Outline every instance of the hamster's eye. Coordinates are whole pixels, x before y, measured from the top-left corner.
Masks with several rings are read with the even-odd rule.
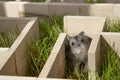
[[[72,42],[71,44],[73,47],[74,43],[74,42]]]
[[[81,38],[81,42],[84,42],[83,38],[82,40]]]

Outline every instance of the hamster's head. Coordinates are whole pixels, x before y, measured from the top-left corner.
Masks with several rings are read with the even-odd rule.
[[[87,52],[89,48],[89,46],[92,40],[93,39],[85,35],[85,33],[83,31],[78,34],[78,35],[71,37],[68,35],[67,36],[69,46],[74,54],[78,54],[82,52],[83,54],[83,52],[86,53],[87,53]]]
[[[85,33],[83,31],[77,35],[72,37],[68,36],[67,37],[69,44],[71,48],[79,48],[85,43],[84,36],[85,38]]]

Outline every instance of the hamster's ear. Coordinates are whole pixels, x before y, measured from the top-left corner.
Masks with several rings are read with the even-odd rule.
[[[88,37],[88,40],[91,44],[92,38],[91,37]]]
[[[84,36],[85,36],[85,32],[83,31],[82,31],[78,34]]]
[[[90,45],[92,41],[92,38],[88,36],[85,36],[84,38],[87,44]]]

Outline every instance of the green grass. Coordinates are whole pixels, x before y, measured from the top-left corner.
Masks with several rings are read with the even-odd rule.
[[[85,3],[105,3],[105,0],[85,0]]]
[[[29,48],[30,52],[29,52],[31,55],[31,63],[29,71],[28,69],[28,74],[26,75],[31,76],[38,76],[40,73],[47,59],[48,58],[51,51],[61,31],[62,33],[63,31],[63,17],[59,16],[53,16],[47,21],[45,21],[39,24],[40,34],[40,38],[41,36],[40,40],[34,40],[33,39],[32,44],[29,45]],[[87,80],[87,77],[80,72],[80,68],[78,71],[79,71],[77,76],[73,75],[73,73],[69,62],[70,61],[66,62],[66,67],[65,78],[70,79],[78,79],[83,78],[81,79]]]
[[[107,19],[105,27],[105,32],[120,32],[120,19],[118,19],[110,21],[110,19]]]
[[[38,76],[40,73],[47,59],[48,58],[51,51],[58,37],[60,32],[63,32],[63,17],[52,16],[49,21],[45,20],[45,21],[39,24],[40,34],[40,40],[33,40],[31,44],[29,46],[29,51],[30,49],[29,53],[31,54],[31,63],[29,71],[28,69],[28,74],[26,75],[31,76]]]
[[[120,61],[118,57],[114,51],[110,48],[109,47],[105,47],[106,49],[106,53],[105,53],[106,55],[105,59],[102,64],[100,72],[96,73],[97,80],[119,80],[120,78],[119,74],[120,76]],[[78,70],[78,74],[76,77],[72,72],[71,63],[67,61],[66,73],[64,74],[66,75],[65,78],[72,79],[84,80],[88,80],[88,75],[85,74],[84,76],[84,74],[79,71],[81,70]],[[109,20],[111,19],[107,19],[105,27],[105,30],[103,31],[108,32],[120,32],[120,19],[115,20],[111,21]]]
[[[7,30],[6,32],[1,32],[0,35],[0,47],[10,47],[16,39],[18,36],[20,32],[18,28],[16,26],[15,28],[11,30]]]
[[[46,21],[45,21],[39,24],[40,33],[41,37],[40,35],[40,40],[33,40],[31,44],[30,43],[29,48],[30,52],[29,52],[31,55],[31,63],[29,71],[28,69],[28,74],[26,75],[31,76],[38,76],[40,73],[47,59],[48,58],[51,51],[61,31],[62,33],[63,31],[63,17],[59,16],[54,16],[50,17],[50,20]],[[68,64],[66,61],[66,67],[65,78],[70,79],[80,79],[81,77],[85,80],[85,79],[87,80],[86,77],[87,76],[85,76],[80,72],[80,68],[77,76],[73,75],[73,73],[69,62],[68,60]]]
[[[41,23],[39,23],[40,36],[40,40],[32,40],[31,44],[29,44],[29,53],[31,56],[31,62],[30,67],[27,73],[28,76],[38,76],[42,69],[47,59],[48,58],[51,51],[58,37],[60,32],[63,32],[63,17],[55,16],[51,16],[49,20],[46,20]],[[105,59],[102,65],[101,69],[99,73],[99,75],[97,75],[97,80],[119,80],[120,78],[120,59],[119,61],[118,57],[114,51],[110,48],[106,48],[106,54],[107,54]],[[4,33],[0,33],[0,46],[5,47],[10,47],[13,43],[19,34],[19,32],[18,28],[16,28],[12,30],[8,30],[8,31]],[[87,80],[89,75],[81,73],[80,69],[78,70],[78,74],[79,75],[75,76],[72,71],[71,64],[68,60],[66,63],[66,67],[65,78],[70,79]],[[106,22],[105,28],[105,32],[120,32],[120,20],[112,21],[109,20],[109,18]]]
[[[116,53],[115,54],[115,50],[114,52],[110,47],[105,47],[106,49],[106,54],[105,52],[106,56],[105,59],[102,65],[101,69],[99,73],[99,75],[97,75],[97,80],[119,80],[120,78],[119,74],[120,76],[120,60]],[[120,32],[120,19],[115,20],[111,21],[108,19],[107,19],[105,27],[105,32]]]
[[[119,74],[120,76],[120,60],[117,55],[112,49],[107,47],[106,50],[106,54],[107,54],[101,68],[101,70],[98,76],[97,75],[97,80],[119,80],[120,78]]]

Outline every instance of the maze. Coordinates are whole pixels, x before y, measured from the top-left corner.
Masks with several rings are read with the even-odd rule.
[[[28,1],[22,2],[22,0],[18,0],[14,1],[0,1],[0,32],[5,32],[9,29],[12,29],[17,25],[20,31],[20,33],[16,40],[14,42],[10,47],[0,47],[0,80],[30,80],[60,80],[58,79],[65,80],[70,80],[68,79],[64,79],[65,73],[65,65],[66,60],[65,55],[65,47],[66,35],[68,34],[72,36],[77,34],[81,31],[85,31],[85,33],[91,37],[92,37],[92,41],[88,52],[88,66],[90,71],[91,71],[88,75],[88,79],[91,80],[95,80],[96,78],[95,73],[99,70],[102,63],[105,58],[105,47],[108,46],[114,50],[117,54],[118,57],[120,57],[120,33],[118,32],[106,32],[104,31],[107,18],[111,20],[117,19],[120,18],[120,4],[115,4],[120,2],[119,0],[109,0],[105,3],[97,4],[98,3],[91,4],[87,3],[86,5],[83,0],[79,1],[75,0],[75,3],[71,0],[65,0],[67,1],[61,0],[47,0],[44,2],[34,2]],[[64,24],[64,32],[59,34],[59,36],[43,68],[38,77],[31,77],[25,76],[29,63],[30,59],[30,55],[27,54],[28,49],[26,43],[30,42],[31,38],[34,39],[35,37],[40,38],[40,35],[38,29],[38,22],[42,22],[45,18],[49,18],[51,15],[64,16],[63,20]],[[108,3],[110,4],[105,4]]]

